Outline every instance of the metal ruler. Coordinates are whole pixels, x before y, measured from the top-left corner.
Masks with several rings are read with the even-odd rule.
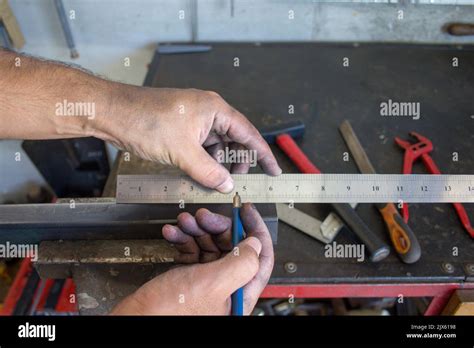
[[[186,176],[160,175],[119,175],[117,179],[117,188],[116,199],[118,203],[231,203],[235,192],[239,193],[243,201],[250,201],[254,203],[385,203],[389,202],[428,203],[447,202],[474,203],[474,175],[434,175],[370,174],[284,174],[274,177],[263,174],[239,174],[232,176],[234,180],[234,189],[231,193],[223,194],[211,189],[206,188]]]

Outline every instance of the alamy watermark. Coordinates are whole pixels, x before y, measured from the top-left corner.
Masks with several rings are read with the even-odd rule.
[[[32,261],[37,261],[38,257],[38,244],[17,244],[11,243],[7,241],[5,244],[0,244],[0,258],[25,258],[30,257]]]
[[[217,162],[223,164],[221,163],[240,164],[245,163],[249,163],[250,167],[255,167],[257,164],[257,150],[239,149],[230,149],[227,147],[223,150],[217,150]]]
[[[341,244],[334,242],[330,244],[326,244],[324,248],[325,251],[324,256],[327,258],[351,258],[355,259],[359,262],[363,262],[365,259],[365,244]]]
[[[96,115],[96,107],[94,102],[71,102],[65,99],[63,101],[55,104],[55,112],[56,116],[71,117],[86,117],[89,119],[94,119]]]
[[[380,103],[380,116],[395,116],[412,117],[413,120],[417,120],[421,118],[420,109],[420,102],[402,102],[392,101],[390,98],[388,101]]]
[[[55,341],[56,333],[55,327],[56,328],[55,324],[42,324],[44,325],[36,324],[31,324],[27,322],[18,326],[18,338],[45,338],[49,341]]]

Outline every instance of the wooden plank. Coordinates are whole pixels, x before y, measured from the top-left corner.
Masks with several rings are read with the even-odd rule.
[[[13,45],[16,49],[20,49],[25,44],[25,40],[18,23],[9,5],[8,0],[0,0],[0,20],[3,24],[10,38]]]
[[[474,315],[474,290],[456,290],[451,297],[441,315]]]

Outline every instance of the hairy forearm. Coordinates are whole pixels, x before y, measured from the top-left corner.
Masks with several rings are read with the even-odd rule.
[[[82,71],[52,62],[46,62],[27,57],[18,57],[13,53],[0,51],[0,138],[21,139],[46,139],[93,136],[109,142],[146,160],[156,161],[178,167],[204,186],[226,193],[233,189],[233,181],[228,170],[210,154],[230,143],[234,146],[246,148],[256,153],[258,162],[266,173],[279,176],[281,171],[268,145],[256,129],[243,115],[233,108],[214,92],[194,89],[152,88],[134,86],[104,80]],[[239,163],[232,169],[238,173],[246,173],[251,163]]]
[[[7,139],[48,139],[93,136],[114,142],[110,129],[113,122],[112,118],[118,118],[124,111],[124,103],[127,99],[122,96],[133,92],[136,87],[126,85],[105,80],[82,71],[65,65],[24,56],[11,52],[0,50],[0,138]]]

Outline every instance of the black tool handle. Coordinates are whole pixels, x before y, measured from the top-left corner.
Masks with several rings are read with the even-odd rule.
[[[376,262],[380,261],[388,256],[390,252],[389,246],[375,234],[370,230],[349,204],[344,203],[331,204],[334,209],[347,225],[366,246],[372,262]]]

